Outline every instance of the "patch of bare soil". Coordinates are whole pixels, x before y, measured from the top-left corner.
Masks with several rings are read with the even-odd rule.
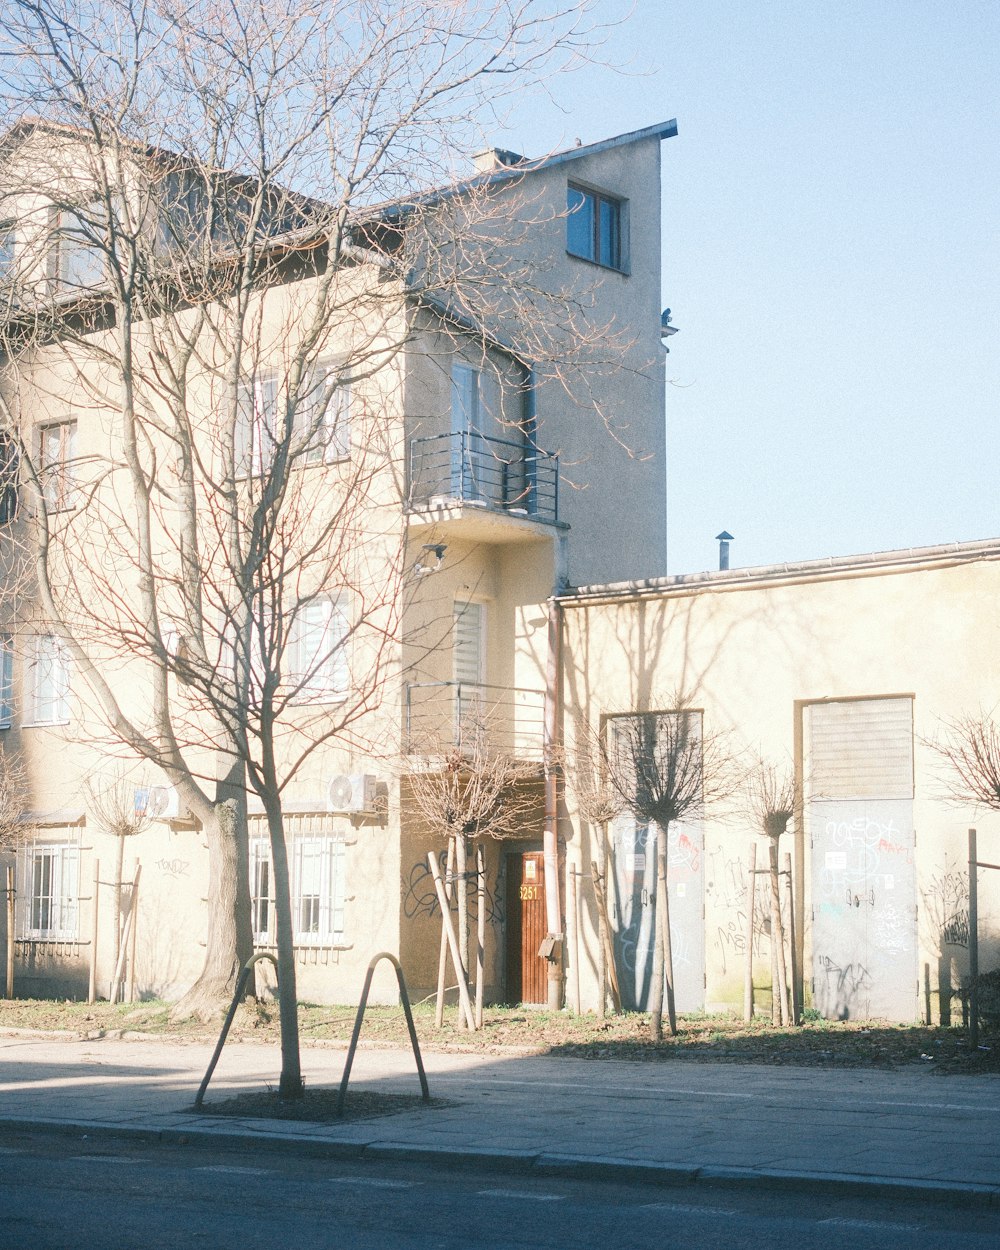
[[[258,1118],[325,1123],[350,1121],[380,1117],[427,1107],[440,1108],[454,1104],[435,1097],[426,1101],[419,1095],[395,1094],[364,1090],[348,1090],[342,1115],[337,1114],[338,1089],[311,1089],[307,1088],[299,1099],[283,1099],[273,1090],[244,1093],[215,1103],[205,1102],[197,1114],[246,1118]]]
[[[456,1009],[446,1010],[444,1029],[435,1028],[433,1003],[417,1004],[413,1013],[421,1048],[426,1051],[467,1051],[491,1054],[545,1054],[602,1060],[723,1062],[840,1068],[896,1068],[915,1064],[942,1073],[1000,1073],[1000,1019],[989,1010],[982,1026],[979,1049],[971,1048],[964,1028],[810,1019],[798,1027],[781,1028],[758,1016],[748,1025],[728,1014],[682,1016],[677,1036],[654,1045],[649,1039],[648,1016],[634,1012],[606,1018],[524,1008],[490,1007],[485,1013],[483,1030],[473,1033],[459,1027]],[[121,1004],[15,1000],[0,1002],[0,1029],[44,1030],[78,1037],[151,1036],[183,1042],[195,1039],[216,1041],[221,1023],[171,1020],[169,1004],[157,1002]],[[354,1007],[302,1004],[298,1015],[303,1045],[347,1046],[357,1013]],[[398,1007],[369,1007],[360,1040],[363,1047],[410,1047],[402,1009]],[[251,1040],[278,1044],[279,1028],[276,1004],[250,1002],[239,1008],[230,1037],[232,1042]]]

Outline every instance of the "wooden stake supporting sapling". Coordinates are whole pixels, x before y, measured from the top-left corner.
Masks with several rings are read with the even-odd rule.
[[[792,1014],[789,1009],[785,944],[778,862],[778,846],[781,835],[786,832],[794,812],[795,792],[794,778],[790,769],[781,769],[761,758],[747,776],[745,786],[745,813],[755,832],[762,834],[768,841],[768,867],[770,883],[771,962],[772,966],[772,1022],[787,1025]],[[751,877],[750,890],[755,888]]]
[[[529,784],[537,779],[537,765],[518,758],[494,745],[503,740],[502,726],[494,733],[488,708],[481,708],[474,724],[464,724],[461,744],[439,737],[424,741],[408,762],[408,788],[431,836],[443,836],[454,855],[454,885],[458,906],[458,927],[452,923],[451,899],[446,893],[436,852],[428,855],[442,912],[442,924],[459,984],[460,999],[471,1003],[470,983],[467,839],[480,843],[483,838],[502,839],[524,833],[538,801]],[[477,1003],[484,993],[485,943],[485,856],[477,853],[479,916],[477,924]],[[483,1011],[463,1008],[459,1025],[475,1030]],[[443,999],[443,982],[439,965],[439,1005]]]
[[[677,1033],[668,885],[668,844],[671,825],[690,816],[701,816],[707,803],[728,800],[738,789],[744,775],[728,731],[705,731],[700,712],[690,707],[687,698],[678,695],[674,712],[640,713],[609,717],[603,747],[608,775],[628,811],[639,821],[655,829],[657,870],[656,889],[656,939],[654,944],[650,1009],[650,1036],[654,1043],[663,1040],[662,1010],[666,1002],[670,1033]]]

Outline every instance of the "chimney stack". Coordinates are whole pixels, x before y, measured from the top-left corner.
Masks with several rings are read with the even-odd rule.
[[[730,552],[729,545],[731,541],[734,541],[734,536],[724,530],[715,537],[719,544],[719,571],[725,571],[729,569],[730,565]]]

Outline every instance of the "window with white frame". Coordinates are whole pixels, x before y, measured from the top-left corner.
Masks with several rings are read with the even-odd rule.
[[[273,463],[278,436],[280,382],[277,373],[260,373],[240,385],[237,401],[237,413],[234,446],[234,462],[236,477],[262,476],[269,471]]]
[[[16,249],[16,223],[12,220],[2,220],[0,224],[0,283],[11,281],[15,275]]]
[[[77,940],[79,924],[79,847],[74,843],[30,843],[18,850],[20,913],[18,936],[22,939],[41,941]]]
[[[293,898],[292,902],[294,937],[296,945],[316,946],[335,945],[343,942],[344,926],[344,840],[331,835],[298,836],[293,843]]]
[[[76,463],[77,421],[68,420],[43,426],[39,431],[39,466],[42,489],[46,507],[49,512],[63,511],[74,506],[76,486]]]
[[[295,431],[294,448],[302,462],[307,464],[330,463],[347,458],[350,453],[351,385],[347,379],[342,379],[335,362],[321,362],[307,373],[295,416]]]
[[[104,285],[107,278],[107,258],[105,242],[107,214],[101,201],[94,201],[74,211],[64,211],[59,214],[57,241],[57,278],[60,287],[68,289],[90,289]]]
[[[38,725],[66,723],[69,719],[70,671],[70,660],[65,646],[60,639],[52,635],[37,635],[32,641],[29,655],[27,676],[29,723]]]
[[[273,902],[271,894],[270,849],[266,838],[253,838],[250,843],[250,881],[253,939],[257,945],[270,945],[274,941],[272,929]]]
[[[293,940],[296,946],[335,946],[344,943],[344,885],[345,845],[342,838],[332,834],[320,833],[295,836],[291,843],[292,909]],[[250,878],[254,943],[258,945],[272,945],[274,940],[272,881],[269,843],[264,837],[251,840],[250,855]]]
[[[340,603],[328,597],[321,597],[296,605],[291,623],[285,660],[286,680],[293,698],[303,701],[337,700],[348,693],[349,676],[347,651],[348,621]]]
[[[10,728],[13,722],[13,638],[8,634],[0,634],[0,729]]]
[[[349,457],[351,389],[349,381],[342,379],[335,363],[319,363],[306,372],[295,408],[289,453],[292,465],[331,463]],[[284,436],[284,408],[288,390],[277,372],[263,372],[241,385],[238,398],[234,454],[237,477],[262,476],[270,470],[279,444]]]
[[[19,448],[15,439],[5,432],[0,432],[0,525],[8,524],[16,518],[18,509],[18,495],[20,460]]]

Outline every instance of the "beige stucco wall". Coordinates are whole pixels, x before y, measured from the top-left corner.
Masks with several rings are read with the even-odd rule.
[[[451,614],[455,600],[474,598],[488,608],[486,683],[535,693],[538,720],[546,675],[546,600],[558,582],[661,572],[664,545],[663,374],[659,327],[659,140],[649,139],[534,172],[496,198],[495,241],[510,257],[511,284],[519,272],[585,313],[585,323],[556,318],[567,350],[539,368],[538,443],[562,456],[561,527],[518,516],[406,516],[408,439],[450,430],[450,366],[456,356],[495,375],[500,402],[496,433],[512,432],[523,416],[522,370],[495,348],[484,351],[461,333],[411,321],[397,286],[370,265],[342,274],[344,319],[332,328],[323,354],[340,358],[361,346],[368,364],[353,393],[354,464],[364,466],[364,508],[352,521],[351,575],[359,587],[397,585],[402,619],[388,647],[365,635],[353,643],[353,661],[362,669],[377,655],[380,675],[364,713],[344,732],[310,755],[285,793],[290,827],[316,821],[331,775],[374,773],[388,793],[385,821],[352,823],[332,814],[321,818],[324,830],[344,835],[346,888],[344,950],[300,954],[300,996],[336,1002],[356,998],[369,957],[380,949],[414,951],[417,980],[424,980],[427,950],[407,914],[407,883],[423,852],[399,810],[406,681],[452,679]],[[34,811],[48,814],[36,837],[79,847],[80,909],[76,939],[51,950],[25,946],[18,976],[31,988],[79,993],[89,959],[94,861],[100,862],[97,956],[99,993],[111,978],[110,871],[116,846],[87,804],[86,785],[123,753],[80,673],[75,673],[68,724],[33,728],[24,725],[24,640],[40,622],[30,580],[4,600],[1,625],[17,635],[14,727],[0,732],[0,749],[25,759]],[[112,373],[95,370],[92,355],[111,338],[43,347],[5,394],[31,448],[34,428],[50,420],[77,419],[79,478],[94,489],[87,506],[55,518],[74,535],[82,640],[87,615],[96,618],[86,642],[106,662],[110,643],[102,637],[110,588],[132,612],[135,567],[108,559],[99,514],[113,492],[122,516],[121,551],[128,550],[128,493],[105,467],[119,457],[121,432]],[[174,996],[188,986],[201,967],[208,889],[207,848],[196,826],[158,822],[128,842],[125,876],[142,863],[136,970],[137,993]],[[568,178],[628,201],[629,263],[621,274],[567,256],[565,248],[566,183]],[[258,297],[250,316],[262,370],[287,368],[315,286],[309,279],[276,286]],[[226,330],[207,324],[201,350],[206,369],[189,396],[210,442],[218,403],[212,388],[228,370]],[[143,723],[150,698],[150,656],[127,644],[106,671],[123,707]],[[305,468],[299,482],[302,539],[343,488],[343,466]],[[193,703],[184,715],[183,740],[196,773],[211,779],[217,769],[209,721]],[[425,543],[448,544],[441,572],[418,579],[412,572]],[[281,747],[284,768],[302,745],[301,717],[292,711]],[[176,521],[165,490],[159,506],[157,539],[170,551]],[[490,943],[488,994],[502,993],[502,954],[498,937]],[[488,868],[494,890],[502,890],[501,853],[491,847]],[[385,968],[375,986],[376,999],[396,994]],[[540,840],[541,815],[525,831],[524,848]],[[620,524],[620,499],[630,499],[629,525]],[[586,358],[573,352],[579,336],[590,339]],[[161,782],[153,769],[139,767],[142,782]],[[317,559],[313,584],[330,574]],[[188,331],[196,309],[177,320]],[[73,824],[51,823],[61,811]],[[499,907],[490,922],[499,934]]]
[[[666,583],[645,593],[564,600],[563,701],[567,741],[573,745],[572,711],[579,708],[595,726],[606,713],[676,708],[678,691],[704,713],[705,734],[727,731],[748,762],[756,752],[778,762],[794,760],[801,780],[803,767],[802,708],[813,701],[912,695],[914,722],[914,821],[916,832],[919,1000],[914,986],[914,1008],[925,1011],[924,974],[928,972],[933,1017],[939,1016],[939,988],[968,974],[965,950],[943,947],[935,919],[942,907],[958,905],[940,897],[944,879],[960,888],[967,858],[967,827],[978,826],[981,859],[1000,863],[1000,814],[945,803],[939,762],[926,743],[942,733],[943,720],[994,708],[1000,700],[1000,666],[995,606],[1000,588],[1000,545],[987,546],[973,555],[938,555],[904,565],[886,558],[839,570],[804,569],[798,576],[761,570],[751,577],[716,575],[689,585]],[[740,1009],[746,929],[746,871],[751,835],[738,804],[706,810],[705,856],[706,1004]],[[813,888],[807,809],[796,834],[782,838],[782,848],[795,856],[804,944],[807,1003],[812,970],[811,919]],[[980,885],[981,968],[1000,961],[1000,879],[984,871]],[[567,843],[567,864],[588,873],[598,834],[579,820],[570,779],[561,831]],[[595,1007],[596,914],[590,886],[584,892],[580,961],[584,1006]],[[764,943],[755,962],[758,991],[770,985],[769,954]]]

